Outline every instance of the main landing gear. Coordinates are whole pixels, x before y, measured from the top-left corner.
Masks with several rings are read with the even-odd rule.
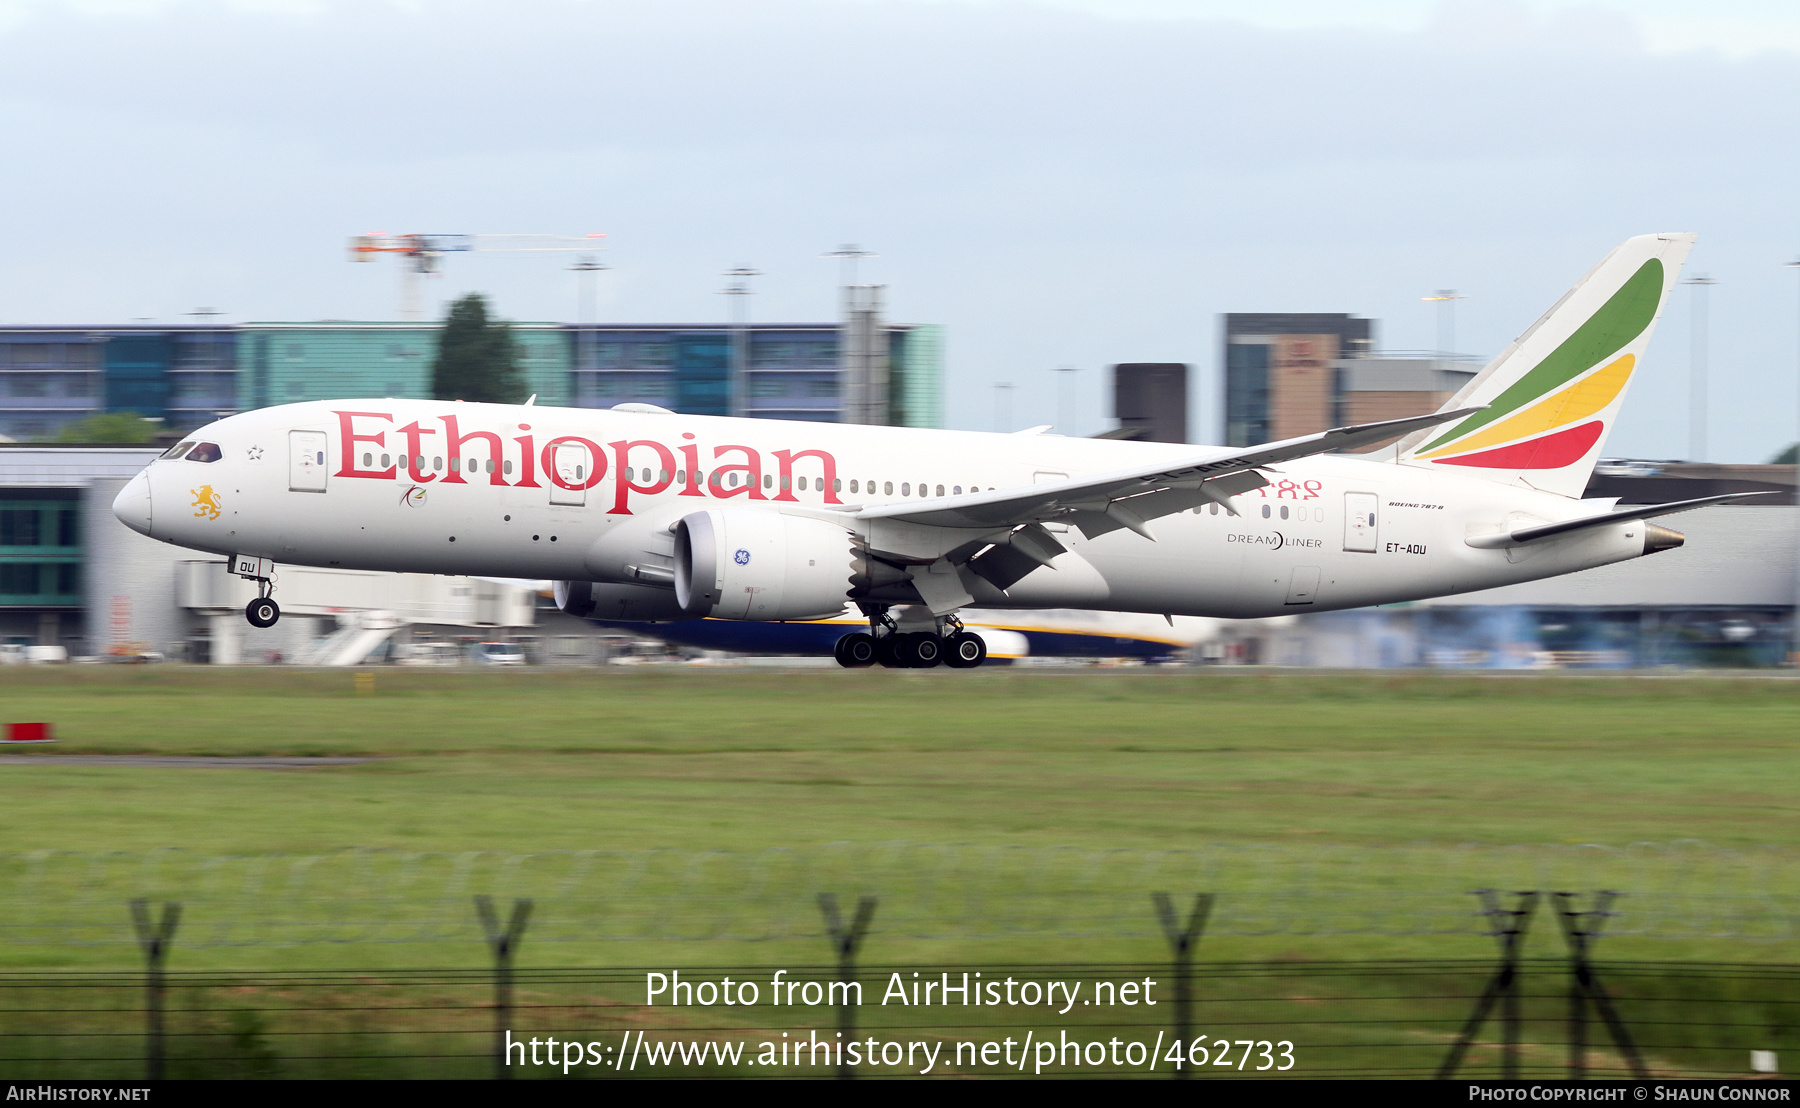
[[[882,608],[870,612],[871,631],[848,634],[839,639],[834,648],[834,656],[839,665],[848,668],[862,668],[878,663],[887,668],[932,668],[941,664],[953,668],[976,668],[987,658],[986,644],[979,636],[965,630],[954,616],[936,620],[934,630],[905,632],[899,630],[896,621]]]

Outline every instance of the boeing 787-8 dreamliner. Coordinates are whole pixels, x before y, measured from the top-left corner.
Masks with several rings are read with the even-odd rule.
[[[234,415],[197,430],[134,478],[113,504],[119,520],[153,539],[228,556],[232,572],[262,584],[246,615],[258,627],[280,618],[271,586],[277,564],[552,579],[564,610],[611,619],[801,621],[837,617],[851,601],[869,622],[837,641],[844,666],[979,666],[986,647],[957,620],[961,608],[1068,608],[1240,618],[1357,607],[1460,593],[1584,570],[1679,546],[1682,536],[1647,520],[1728,497],[1617,510],[1613,501],[1580,498],[1694,236],[1654,233],[1623,242],[1437,413],[1238,448],[681,415],[643,404],[603,410],[363,398],[284,405]],[[1377,456],[1340,453],[1400,437]]]

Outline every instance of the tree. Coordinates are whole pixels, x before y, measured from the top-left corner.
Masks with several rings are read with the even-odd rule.
[[[509,322],[490,318],[485,296],[473,292],[455,301],[441,330],[433,369],[432,390],[435,399],[495,403],[520,403],[526,398],[526,384],[517,365],[517,352]]]
[[[1794,465],[1800,457],[1800,443],[1791,445],[1771,459],[1771,464],[1782,465]]]
[[[98,413],[63,426],[57,440],[64,443],[149,444],[164,428],[160,422],[148,420],[133,412]]]

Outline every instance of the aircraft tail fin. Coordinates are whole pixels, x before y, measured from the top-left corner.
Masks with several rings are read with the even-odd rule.
[[[1452,425],[1414,433],[1398,445],[1398,461],[1409,465],[1454,467],[1447,470],[1580,498],[1621,407],[1627,387],[1696,236],[1688,232],[1635,236],[1617,247],[1443,407],[1443,411],[1482,406],[1486,408]]]

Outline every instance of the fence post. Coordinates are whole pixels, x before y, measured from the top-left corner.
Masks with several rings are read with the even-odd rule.
[[[875,912],[877,900],[872,894],[859,897],[855,916],[846,927],[839,911],[835,893],[819,893],[818,900],[837,959],[838,980],[845,985],[838,1013],[838,1029],[846,1045],[855,1039],[855,1005],[851,1000],[851,985],[855,980],[855,958]],[[840,1046],[839,1079],[854,1079],[854,1071]]]
[[[1475,892],[1483,904],[1483,913],[1493,924],[1493,930],[1488,933],[1497,939],[1501,947],[1502,959],[1500,967],[1488,984],[1448,1055],[1435,1076],[1441,1080],[1452,1076],[1479,1030],[1497,1002],[1503,1002],[1502,1012],[1503,1030],[1502,1077],[1507,1080],[1517,1080],[1520,1024],[1520,976],[1518,966],[1525,936],[1540,896],[1537,891],[1517,892],[1518,902],[1513,909],[1502,909],[1496,890],[1482,889]]]
[[[152,921],[149,901],[144,898],[130,900],[130,911],[138,941],[147,961],[147,995],[146,1000],[147,1040],[146,1061],[148,1079],[162,1080],[165,1070],[164,1006],[165,992],[164,967],[170,943],[178,925],[181,909],[179,902],[165,902],[160,920]]]
[[[1571,978],[1569,991],[1570,1013],[1570,1051],[1569,1074],[1571,1079],[1585,1079],[1586,1029],[1586,1005],[1591,1000],[1637,1080],[1647,1080],[1649,1076],[1634,1043],[1612,1004],[1611,999],[1593,971],[1589,957],[1606,919],[1611,916],[1610,905],[1619,893],[1603,890],[1595,895],[1594,907],[1586,912],[1574,908],[1576,893],[1554,892],[1558,920],[1569,948]]]
[[[516,898],[508,924],[502,929],[491,896],[479,894],[474,897],[484,934],[495,958],[495,1026],[494,1037],[495,1079],[506,1079],[511,1076],[506,1055],[506,1036],[509,1029],[512,1004],[512,960],[531,913],[533,902],[531,898]]]
[[[1152,896],[1164,933],[1170,944],[1174,955],[1175,983],[1175,1014],[1177,1058],[1174,1071],[1175,1079],[1186,1079],[1190,1077],[1187,1052],[1191,1027],[1191,970],[1192,952],[1207,923],[1214,900],[1213,894],[1196,894],[1194,905],[1184,926],[1177,918],[1171,895],[1166,892],[1154,892]]]

